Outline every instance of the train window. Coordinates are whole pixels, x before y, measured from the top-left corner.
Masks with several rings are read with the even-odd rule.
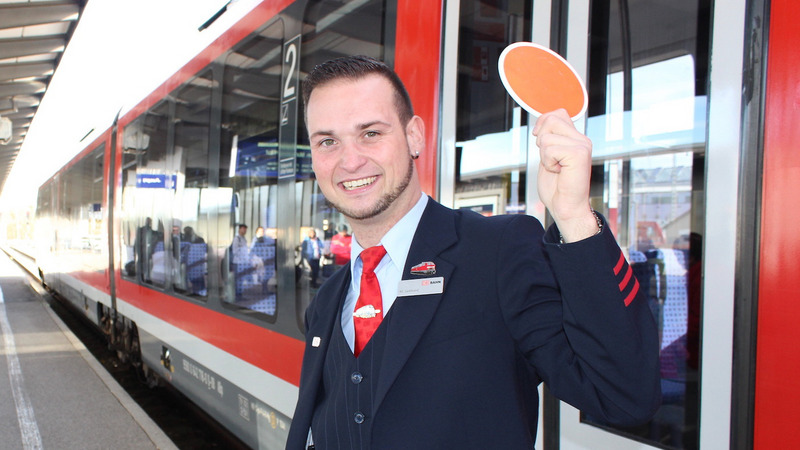
[[[209,187],[209,145],[211,117],[211,101],[214,84],[211,71],[206,71],[183,85],[175,95],[174,143],[168,172],[173,178],[172,220],[169,244],[170,281],[174,291],[195,297],[207,297],[208,262],[208,245],[204,238],[209,232],[209,222],[200,209],[201,194]]]
[[[221,255],[219,294],[224,303],[241,311],[259,313],[270,320],[274,319],[277,309],[276,268],[278,152],[283,32],[283,22],[276,22],[237,45],[224,61],[219,188],[220,195],[227,195],[229,211],[220,213],[219,223],[223,223],[217,251]]]
[[[171,205],[176,176],[167,170],[167,151],[172,132],[170,118],[175,103],[169,101],[162,101],[123,129],[123,182],[121,218],[124,230],[122,243],[123,275],[134,277],[141,283],[162,287],[166,286],[168,275],[166,227],[171,227]]]
[[[704,227],[704,180],[707,104],[706,96],[710,2],[702,0],[677,0],[666,6],[656,1],[629,2],[604,0],[591,2],[591,50],[588,82],[590,99],[586,132],[593,141],[595,163],[592,180],[592,206],[605,213],[647,297],[660,331],[663,404],[651,423],[639,429],[623,431],[659,446],[670,448],[697,448],[699,399],[698,395],[699,333],[702,245],[700,232]],[[597,423],[591,417],[583,417],[586,422]]]
[[[134,249],[136,245],[136,240],[138,228],[138,222],[135,212],[135,195],[136,163],[137,155],[136,144],[132,141],[138,131],[134,131],[132,124],[123,130],[123,135],[128,137],[128,142],[123,142],[123,149],[121,165],[122,175],[122,190],[120,214],[122,229],[120,242],[122,263],[121,274],[126,277],[136,277],[137,267]],[[144,140],[142,134],[138,135]]]
[[[351,235],[345,217],[325,201],[312,172],[308,136],[302,119],[303,113],[301,104],[298,112],[296,161],[297,165],[295,192],[295,223],[298,227],[292,231],[296,280],[298,323],[302,324],[302,314],[322,282],[330,276],[336,269],[349,264]],[[306,10],[305,25],[302,40],[300,60],[300,73],[305,74],[312,70],[316,65],[333,58],[352,55],[368,55],[391,63],[392,57],[394,25],[388,19],[396,6],[394,1],[366,1],[345,3],[332,1],[311,1]]]
[[[107,269],[107,256],[108,244],[104,237],[105,233],[102,207],[103,197],[103,190],[106,179],[104,172],[105,150],[105,144],[102,144],[89,155],[86,159],[87,166],[85,175],[91,176],[91,183],[89,187],[88,203],[83,206],[87,209],[88,228],[87,233],[89,242],[84,247],[84,253],[90,256],[91,265],[89,270],[102,273]]]
[[[35,237],[36,252],[38,263],[45,271],[47,263],[45,260],[50,260],[49,255],[55,251],[56,233],[55,234],[53,203],[53,183],[49,181],[40,188],[37,199],[37,204],[35,216],[36,218],[34,231]]]
[[[456,164],[455,207],[473,210],[485,215],[532,212],[527,210],[525,193],[528,138],[527,116],[504,91],[496,68],[500,53],[511,42],[528,40],[531,33],[531,3],[524,0],[511,0],[502,6],[494,0],[475,1],[461,1],[458,60],[456,139]]]
[[[104,248],[103,231],[103,214],[101,209],[103,189],[103,165],[105,145],[101,146],[79,160],[68,168],[60,179],[61,200],[59,204],[59,218],[57,228],[58,237],[62,251],[61,256],[68,256],[61,261],[69,261],[70,267],[64,267],[65,271],[94,272],[103,272],[107,264]]]

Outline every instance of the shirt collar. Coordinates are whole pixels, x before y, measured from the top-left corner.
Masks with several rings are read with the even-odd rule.
[[[395,266],[395,270],[402,272],[415,232],[428,201],[428,196],[423,193],[417,203],[385,234],[380,243],[386,250],[390,261]],[[357,259],[363,249],[357,241],[355,233],[352,240],[350,266],[351,276],[354,280],[355,274],[357,260],[360,268],[360,259]],[[387,263],[385,257],[379,265],[379,267]]]

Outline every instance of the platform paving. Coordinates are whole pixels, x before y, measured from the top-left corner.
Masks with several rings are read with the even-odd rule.
[[[10,449],[175,449],[174,444],[127,394],[54,313],[43,297],[43,293],[4,253],[0,254],[0,380],[0,448]]]

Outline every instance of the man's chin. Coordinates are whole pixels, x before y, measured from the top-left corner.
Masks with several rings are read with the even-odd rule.
[[[364,208],[362,207],[357,209],[353,208],[347,208],[345,209],[336,207],[336,209],[350,220],[354,220],[361,221],[368,220],[376,217],[382,213],[386,209],[380,207]]]
[[[379,215],[388,208],[389,204],[386,202],[386,198],[381,200],[373,201],[360,200],[344,202],[335,202],[328,201],[329,205],[351,220],[366,220],[371,219]]]

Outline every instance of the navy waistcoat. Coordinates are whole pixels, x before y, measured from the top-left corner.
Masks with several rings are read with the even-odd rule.
[[[312,433],[316,449],[370,449],[372,422],[374,418],[373,408],[376,388],[380,370],[380,362],[384,352],[388,323],[385,318],[358,358],[354,356],[344,336],[341,325],[341,320],[337,320],[333,333],[333,337],[325,359],[323,371],[323,390],[317,403],[312,422]]]

